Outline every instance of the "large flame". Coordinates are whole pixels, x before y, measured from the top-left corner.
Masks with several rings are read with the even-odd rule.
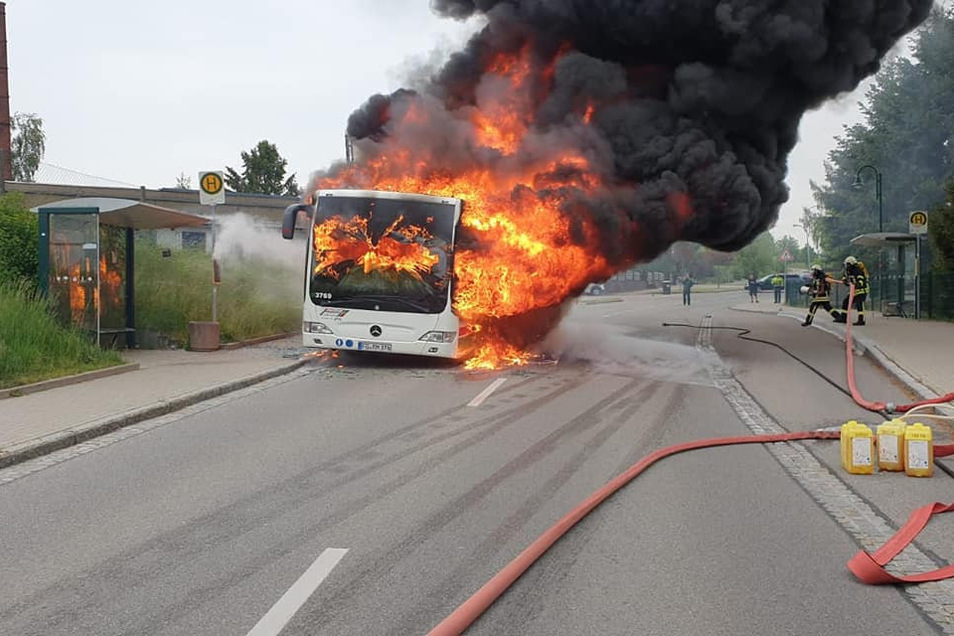
[[[430,108],[424,99],[411,99],[400,112],[390,113],[389,135],[372,155],[314,183],[315,188],[364,188],[462,198],[464,203],[455,261],[454,309],[466,325],[492,327],[482,331],[480,344],[467,366],[471,368],[493,368],[502,364],[524,364],[528,359],[526,336],[495,325],[501,320],[560,305],[588,283],[609,277],[621,264],[610,264],[598,248],[597,231],[588,215],[572,215],[572,206],[588,194],[613,187],[580,151],[565,143],[556,154],[539,151],[540,133],[531,128],[533,110],[552,79],[554,60],[535,61],[528,45],[513,55],[495,55],[488,63],[481,84],[481,96],[476,106],[456,109]],[[428,262],[413,245],[385,246],[385,241],[372,245],[359,218],[346,223],[317,226],[314,240],[320,268],[346,257],[368,264],[368,259],[413,271]],[[427,132],[430,118],[453,114],[459,134],[471,150],[464,165],[447,166],[431,155],[428,145],[414,142]],[[582,102],[576,126],[587,127],[597,105]],[[357,238],[347,246],[329,240],[344,234]]]
[[[423,228],[404,223],[404,217],[398,217],[376,242],[372,240],[368,227],[368,219],[355,216],[347,221],[337,218],[330,218],[315,226],[313,238],[316,264],[314,273],[328,275],[338,279],[340,272],[333,268],[340,263],[352,262],[361,267],[365,274],[375,270],[383,271],[390,270],[409,274],[420,281],[439,261],[439,257],[425,246],[422,241],[433,237]],[[399,233],[404,241],[394,237]]]
[[[68,266],[64,264],[69,261],[69,247],[63,247],[54,253],[54,258],[59,270],[63,272],[61,281],[66,284],[66,291],[70,312],[71,324],[83,325],[86,319],[86,314],[88,310],[97,306],[100,301],[101,290],[113,308],[122,308],[120,292],[123,281],[120,273],[109,267],[105,255],[101,255],[99,261],[100,289],[96,286],[90,257],[84,257],[81,262],[74,262]]]

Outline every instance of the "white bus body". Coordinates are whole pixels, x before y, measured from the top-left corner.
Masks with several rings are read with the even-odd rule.
[[[305,347],[349,351],[389,353],[449,358],[458,358],[461,352],[459,344],[460,321],[452,310],[454,241],[461,212],[460,199],[401,193],[355,190],[323,190],[314,194],[315,205],[297,204],[286,209],[282,237],[292,239],[299,212],[305,212],[310,217],[305,278],[303,290],[302,340]],[[430,266],[410,271],[383,266],[381,253],[388,247],[421,256]],[[335,249],[319,249],[333,244]]]

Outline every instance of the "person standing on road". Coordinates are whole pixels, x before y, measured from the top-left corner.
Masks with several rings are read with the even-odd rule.
[[[802,326],[807,326],[811,325],[816,311],[819,307],[823,308],[827,311],[837,320],[837,311],[831,306],[830,297],[831,282],[827,275],[820,266],[816,264],[812,266],[812,277],[808,291],[811,297],[810,307]]]
[[[841,283],[847,286],[854,284],[855,292],[852,308],[857,312],[857,319],[854,326],[862,326],[866,325],[864,303],[869,292],[868,279],[864,266],[854,256],[847,256],[844,262],[845,269]],[[847,323],[849,300],[849,294],[846,294],[840,310],[835,310],[835,322]]]
[[[691,306],[691,289],[695,282],[690,273],[685,276],[682,281],[682,285],[683,303],[684,306]]]
[[[754,274],[750,274],[747,282],[747,286],[750,297],[750,303],[758,303],[759,284]]]
[[[774,304],[781,304],[782,295],[782,291],[784,287],[785,280],[781,273],[776,273],[771,280],[774,293]]]

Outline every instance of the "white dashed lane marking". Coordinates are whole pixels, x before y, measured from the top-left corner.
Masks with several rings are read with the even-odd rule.
[[[492,382],[489,386],[479,393],[467,406],[472,407],[478,407],[497,389],[508,379],[506,378],[498,378]]]
[[[348,549],[328,548],[314,562],[249,632],[247,636],[277,636],[286,625],[331,572],[348,551]]]

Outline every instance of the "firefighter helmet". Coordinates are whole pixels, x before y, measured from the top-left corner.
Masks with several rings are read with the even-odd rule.
[[[844,261],[845,266],[846,265],[854,265],[857,263],[857,259],[853,256],[847,256]]]
[[[811,270],[814,271],[823,271],[821,266],[820,265],[816,263],[811,266]]]

